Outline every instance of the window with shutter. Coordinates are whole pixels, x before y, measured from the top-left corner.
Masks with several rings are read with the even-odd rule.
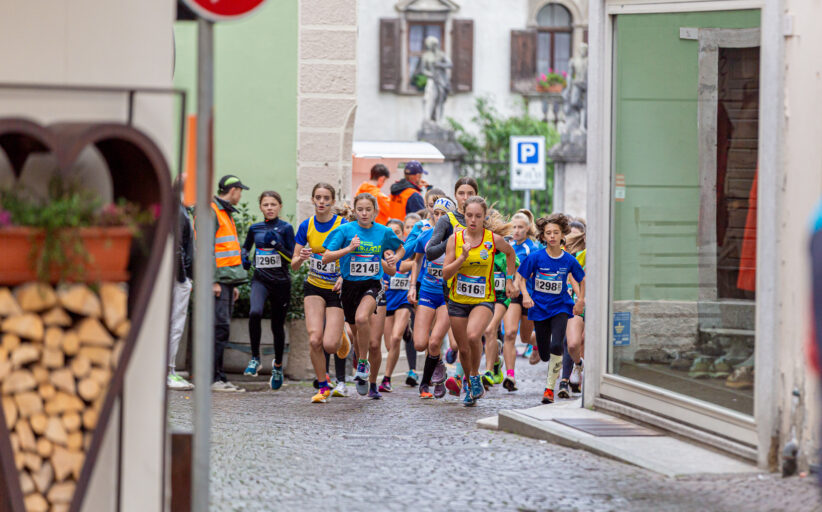
[[[510,87],[512,92],[526,92],[534,90],[535,86],[536,72],[536,54],[537,32],[532,30],[511,30],[511,56]]]
[[[570,11],[560,4],[551,3],[544,6],[537,15],[538,32],[537,39],[537,74],[554,72],[558,73],[565,72],[570,72],[569,65],[572,52],[572,17]]]
[[[380,90],[396,92],[399,88],[401,73],[401,53],[400,20],[397,18],[380,18],[379,43],[380,47],[379,51],[380,61]]]
[[[474,24],[473,20],[467,19],[454,19],[452,22],[452,60],[453,64],[452,75],[452,91],[456,93],[472,91],[473,77],[473,52]]]

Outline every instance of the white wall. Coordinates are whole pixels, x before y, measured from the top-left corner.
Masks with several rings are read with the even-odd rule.
[[[453,118],[464,125],[471,124],[476,96],[490,96],[501,114],[521,114],[521,95],[510,93],[510,31],[516,29],[521,30],[534,23],[529,17],[532,2],[527,0],[458,0],[460,8],[451,18],[474,20],[474,65],[473,92],[456,94],[449,97],[444,108],[444,116]],[[357,97],[358,109],[354,134],[355,140],[415,140],[422,121],[422,97],[379,92],[379,19],[401,17],[401,13],[395,10],[395,0],[359,0],[358,66]],[[531,113],[542,119],[541,104],[532,101]]]
[[[24,2],[0,1],[0,82],[90,85],[171,87],[172,78],[174,0],[111,1],[107,0],[29,0]],[[116,506],[118,419],[116,406],[92,477],[83,510],[157,511],[163,509],[163,453],[165,418],[165,364],[170,293],[172,247],[169,241],[150,302],[126,376],[124,392],[127,397],[124,411],[121,507]],[[24,116],[44,124],[56,121],[101,120],[124,122],[126,110],[125,95],[87,94],[0,90],[0,116]],[[149,135],[164,153],[168,162],[172,157],[172,137],[175,129],[172,99],[154,95],[139,97],[135,104],[135,125]]]

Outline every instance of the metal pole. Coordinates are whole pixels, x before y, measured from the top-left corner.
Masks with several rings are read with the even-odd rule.
[[[531,199],[531,190],[527,188],[524,192],[524,208],[530,210],[531,206],[530,207]]]
[[[194,340],[194,380],[193,449],[191,501],[193,512],[206,512],[209,508],[211,388],[213,373],[214,327],[214,296],[212,290],[214,274],[214,219],[210,205],[212,190],[210,132],[213,98],[213,23],[199,18],[198,25],[197,138],[196,159],[196,244],[194,264]]]

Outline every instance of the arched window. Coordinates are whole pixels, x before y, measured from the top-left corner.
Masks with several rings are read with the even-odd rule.
[[[547,73],[550,69],[556,72],[569,72],[569,63],[572,53],[572,17],[570,11],[562,5],[555,3],[550,3],[541,8],[537,15],[537,74]]]

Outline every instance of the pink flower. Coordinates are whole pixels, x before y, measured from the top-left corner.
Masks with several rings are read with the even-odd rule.
[[[101,213],[105,215],[116,215],[118,212],[118,208],[116,204],[114,203],[109,203],[103,208]]]
[[[566,71],[562,71],[562,73],[561,73],[563,77],[567,77],[567,73]]]
[[[0,227],[4,227],[13,225],[12,224],[11,213],[5,210],[0,210]]]
[[[156,204],[152,204],[149,208],[155,220],[159,218],[160,217],[161,209],[159,203],[154,203]]]
[[[553,69],[549,68],[548,71],[549,75],[551,73],[553,73]]]
[[[540,79],[541,81],[545,81],[547,78],[545,73],[544,73],[540,75]]]

